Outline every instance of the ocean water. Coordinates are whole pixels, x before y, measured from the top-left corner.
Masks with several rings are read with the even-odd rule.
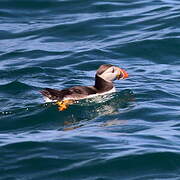
[[[180,180],[180,175],[180,59],[180,2],[175,0],[47,0],[1,0],[0,5],[0,113],[0,180],[131,180]],[[88,101],[84,100],[77,104],[71,106],[65,111],[59,112],[54,104],[45,104],[39,91],[46,87],[61,89],[77,85],[90,85],[94,83],[94,75],[99,65],[108,63],[116,65],[125,69],[130,74],[128,79],[114,82],[118,92],[103,97],[99,97]]]

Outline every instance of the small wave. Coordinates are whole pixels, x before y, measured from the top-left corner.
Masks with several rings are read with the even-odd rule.
[[[15,94],[20,93],[26,91],[28,91],[36,88],[30,85],[28,85],[19,81],[15,80],[16,81],[13,81],[9,83],[2,85],[0,85],[0,92],[5,93],[10,93]]]
[[[7,152],[15,150],[19,152],[13,155],[15,158],[15,162],[6,158],[2,159],[6,162],[8,159],[8,166],[4,166],[3,170],[5,172],[9,172],[9,170],[18,172],[20,170],[24,172],[28,171],[27,167],[31,169],[31,171],[36,172],[40,168],[44,170],[42,174],[34,174],[33,177],[43,178],[48,179],[66,179],[67,176],[69,180],[70,179],[77,179],[91,177],[90,179],[108,179],[105,177],[110,177],[114,176],[118,179],[128,179],[132,180],[149,179],[155,179],[178,178],[179,164],[180,157],[178,153],[169,152],[165,152],[147,153],[122,156],[112,152],[105,150],[101,154],[93,148],[91,148],[87,143],[85,148],[81,142],[71,144],[67,142],[62,142],[60,146],[56,143],[37,143],[25,142],[27,143],[15,144],[11,147],[12,146],[3,147]],[[105,159],[109,156],[114,156],[112,155],[116,154],[116,157],[112,157],[111,159]],[[20,153],[23,149],[27,153]],[[82,151],[86,151],[87,152],[82,154]],[[5,177],[9,173],[5,173]]]
[[[114,45],[114,47],[109,49],[116,52],[120,51],[123,53],[131,55],[136,57],[137,55],[141,58],[149,59],[153,62],[161,64],[172,64],[178,61],[177,57],[180,55],[180,54],[177,48],[174,48],[178,46],[179,42],[178,43],[178,38],[162,38],[158,39],[153,39],[147,40],[147,39],[135,41],[130,42],[125,45],[120,46]],[[162,52],[163,54],[163,61],[161,58]],[[152,53],[153,50],[153,55]]]
[[[5,9],[26,10],[24,9],[34,11],[43,10],[45,9],[54,8],[60,5],[61,4],[62,4],[61,2],[56,0],[53,2],[49,0],[43,0],[45,1],[40,0],[36,0],[26,1],[28,2],[21,0],[10,0],[6,1],[3,1],[1,5],[1,9]]]
[[[52,56],[65,54],[65,52],[63,53],[53,51],[53,52],[48,51],[44,50],[28,50],[30,51],[22,50],[18,50],[9,52],[5,53],[2,53],[0,56],[1,60],[6,60],[10,59],[14,58],[12,59],[17,59],[18,57],[22,57],[30,59],[34,59],[41,58],[47,56]],[[35,68],[37,68],[36,66]]]
[[[86,161],[79,163],[72,165],[67,166],[67,168],[64,168],[62,174],[66,175],[67,174],[71,174],[75,175],[78,172],[82,172],[88,176],[92,176],[90,177],[96,176],[96,178],[98,173],[100,178],[101,176],[102,178],[102,173],[105,177],[111,175],[118,171],[118,174],[116,174],[116,178],[121,180],[123,176],[129,179],[137,179],[143,176],[146,177],[150,176],[151,177],[165,177],[167,174],[167,177],[177,177],[177,175],[173,174],[172,173],[173,170],[175,172],[179,170],[178,166],[178,162],[180,158],[179,154],[171,152],[155,152],[157,153],[153,153],[145,154],[147,153],[136,155],[131,155],[123,156],[105,160],[101,160],[104,158],[95,159],[95,157],[88,161]]]

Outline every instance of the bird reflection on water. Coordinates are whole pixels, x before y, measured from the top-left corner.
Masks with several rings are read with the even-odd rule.
[[[88,121],[100,117],[98,116],[111,115],[121,113],[121,111],[127,111],[133,107],[134,105],[135,98],[134,94],[131,90],[127,89],[122,91],[110,94],[109,95],[99,96],[95,98],[82,100],[80,101],[76,104],[71,106],[67,111],[69,111],[71,115],[71,119],[68,115],[67,119],[69,120],[64,121],[64,126],[62,130],[72,130],[86,125]],[[106,122],[101,122],[100,126],[107,126],[118,125],[126,122],[126,120],[121,120],[116,118],[112,120],[106,120]]]
[[[4,112],[0,112],[0,117],[4,122],[4,127],[7,123],[15,113],[14,119],[17,118],[19,123],[20,124],[16,123],[16,128],[20,128],[23,123],[25,123],[27,127],[34,125],[37,126],[44,126],[45,124],[49,124],[47,128],[49,130],[49,125],[56,124],[56,128],[58,125],[58,130],[70,130],[85,126],[95,121],[95,126],[110,126],[120,124],[125,122],[125,120],[109,117],[108,115],[115,115],[124,112],[129,111],[134,105],[135,98],[133,92],[128,89],[122,91],[102,96],[97,97],[92,99],[85,99],[80,101],[76,104],[70,105],[67,110],[61,112],[57,110],[57,106],[52,103],[48,103],[36,105],[32,104],[28,104],[23,108],[15,108],[11,110]],[[103,119],[98,122],[98,118],[104,115]],[[15,128],[11,122],[12,126],[8,126],[8,128]],[[34,121],[31,121],[32,117],[36,117]]]

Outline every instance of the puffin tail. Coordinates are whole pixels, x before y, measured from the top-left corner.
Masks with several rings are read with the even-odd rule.
[[[50,95],[48,91],[49,90],[44,89],[39,92],[44,96],[49,97],[50,97]]]
[[[60,100],[62,99],[61,91],[59,90],[57,90],[49,88],[46,88],[41,91],[40,92],[44,97],[46,102],[48,102]]]
[[[69,105],[74,103],[74,101],[72,100],[63,100],[64,96],[69,93],[70,93],[68,89],[64,90],[59,90],[48,88],[46,88],[41,91],[39,92],[43,95],[46,102],[56,102],[56,106],[57,104],[58,106],[59,111],[62,111],[67,109]]]

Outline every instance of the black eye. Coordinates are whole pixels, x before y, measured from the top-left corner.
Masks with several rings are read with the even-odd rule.
[[[114,71],[114,67],[112,70],[112,73],[114,73],[115,69]]]

